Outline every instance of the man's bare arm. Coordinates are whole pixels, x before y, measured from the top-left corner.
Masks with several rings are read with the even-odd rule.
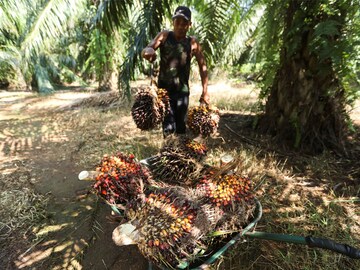
[[[169,31],[165,30],[164,30],[160,32],[159,32],[155,38],[143,49],[141,54],[143,58],[147,59],[147,60],[152,62],[153,61],[156,59],[156,55],[155,51],[166,39],[168,35]]]
[[[208,92],[208,77],[207,68],[204,55],[202,52],[201,47],[197,40],[193,37],[191,41],[192,49],[192,51],[195,56],[198,63],[200,75],[202,83],[202,87],[203,89],[202,94],[200,98],[200,102],[205,102],[203,103],[209,104],[210,102],[210,98]]]

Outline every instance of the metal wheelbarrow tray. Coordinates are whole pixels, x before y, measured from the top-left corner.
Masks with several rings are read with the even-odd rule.
[[[238,233],[230,237],[230,240],[226,241],[222,241],[223,245],[218,245],[211,250],[208,255],[201,257],[193,262],[183,262],[182,264],[178,265],[176,269],[184,269],[199,270],[208,268],[212,264],[232,246],[238,241],[244,237],[253,238],[298,244],[306,245],[310,247],[319,248],[330,250],[344,255],[354,259],[360,259],[360,250],[346,244],[341,244],[329,239],[309,236],[304,237],[304,236],[284,234],[262,232],[254,230],[256,225],[262,216],[262,204],[255,198],[256,207],[254,213],[254,218],[249,224]],[[152,161],[153,157],[149,157],[139,162],[148,167]],[[151,263],[149,263],[149,269],[153,269]],[[165,270],[169,268],[161,268]]]
[[[232,246],[238,241],[246,237],[283,242],[306,245],[310,247],[320,248],[330,250],[344,255],[354,259],[360,259],[360,250],[346,244],[341,244],[329,239],[309,236],[304,237],[304,236],[284,234],[262,232],[254,230],[254,228],[262,216],[262,205],[255,197],[256,207],[254,213],[254,219],[244,228],[238,233],[231,237],[229,241],[222,240],[219,245],[214,246],[208,254],[203,256],[192,262],[183,262],[176,267],[176,269],[202,270],[207,268],[214,263]],[[110,205],[113,211],[121,215],[121,213],[114,205]],[[153,269],[151,261],[149,263],[149,270]],[[168,270],[169,268],[162,267],[163,270]]]
[[[178,265],[176,269],[187,269],[196,270],[207,269],[212,264],[239,240],[245,237],[253,238],[298,244],[306,245],[310,247],[320,248],[330,250],[344,255],[354,259],[360,259],[360,250],[346,244],[341,244],[329,239],[309,236],[304,237],[296,235],[282,234],[262,232],[254,230],[255,226],[262,216],[262,204],[255,198],[256,206],[253,220],[243,229],[229,240],[219,247],[214,247],[214,250],[207,255],[202,257],[195,261],[190,263],[185,263]],[[148,269],[152,269],[151,263]],[[161,268],[165,270],[169,268]]]

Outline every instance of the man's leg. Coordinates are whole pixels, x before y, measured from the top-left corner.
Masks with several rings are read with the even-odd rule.
[[[163,134],[164,138],[169,135],[175,133],[176,127],[176,123],[175,116],[177,100],[171,97],[170,98],[170,106],[168,114],[165,117],[163,123]]]
[[[176,103],[176,109],[175,113],[176,131],[177,134],[185,134],[186,132],[186,120],[189,102],[189,95],[187,94],[179,94]]]

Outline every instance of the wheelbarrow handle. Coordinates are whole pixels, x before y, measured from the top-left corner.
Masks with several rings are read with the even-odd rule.
[[[282,242],[307,245],[311,247],[321,248],[333,251],[347,256],[354,259],[360,259],[360,250],[345,244],[338,243],[332,240],[323,238],[318,238],[309,236],[305,237],[296,235],[280,234],[274,233],[270,233],[255,231],[247,232],[243,235],[251,238],[255,238],[275,241]]]
[[[316,247],[331,250],[342,254],[354,259],[360,259],[360,250],[346,244],[341,244],[329,239],[319,238],[308,236],[304,238],[306,242],[309,247]]]

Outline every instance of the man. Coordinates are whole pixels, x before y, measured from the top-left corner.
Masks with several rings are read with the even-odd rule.
[[[194,55],[198,63],[202,85],[202,94],[199,101],[202,103],[209,104],[210,100],[207,87],[208,81],[207,69],[204,56],[199,43],[194,37],[190,37],[186,35],[191,25],[191,12],[189,8],[184,6],[177,7],[173,16],[173,31],[164,30],[157,34],[157,35],[142,52],[142,57],[151,62],[156,59],[156,50],[160,47],[160,70],[158,78],[158,87],[166,89],[169,95],[170,101],[170,112],[165,118],[163,124],[163,129],[164,137],[172,133],[183,134],[186,132],[186,118],[189,101],[189,85],[190,65],[191,59]]]

